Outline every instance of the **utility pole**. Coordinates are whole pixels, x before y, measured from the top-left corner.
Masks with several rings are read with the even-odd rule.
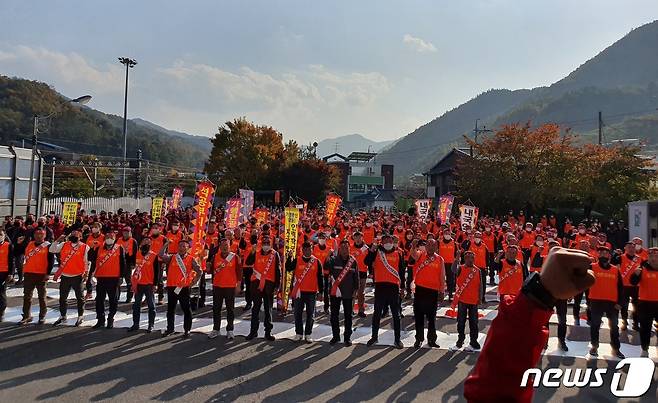
[[[137,157],[138,157],[136,173],[136,184],[135,195],[135,199],[139,199],[139,194],[140,180],[141,174],[142,154],[142,150],[138,149]]]
[[[34,124],[32,140],[32,149],[30,163],[30,171],[29,178],[27,199],[26,212],[26,218],[31,212],[32,191],[33,187],[34,173],[34,168],[35,156],[37,152],[38,134],[38,130],[39,118],[35,114],[34,119]]]
[[[52,157],[52,162],[51,181],[51,197],[54,196],[55,178],[55,162],[56,158],[54,157]]]
[[[93,196],[96,197],[97,193],[97,175],[98,163],[98,159],[95,159],[94,164],[94,170],[93,189]]]
[[[603,141],[603,128],[602,113],[600,110],[598,113],[598,144],[601,145],[602,145]]]
[[[478,140],[478,135],[481,133],[485,133],[492,132],[494,131],[490,129],[486,129],[485,125],[482,129],[478,128],[478,121],[481,119],[477,118],[475,122],[475,127],[473,131],[474,133],[474,140],[476,144]],[[473,145],[471,145],[470,148],[470,156],[473,157],[474,153]]]
[[[120,63],[126,66],[125,84],[124,105],[123,134],[124,140],[124,151],[123,160],[125,164],[127,157],[127,111],[128,89],[128,83],[129,69],[134,67],[137,63],[136,60],[125,57],[121,57],[118,59]],[[126,177],[126,169],[124,165],[123,169],[122,188],[122,197],[125,197]]]

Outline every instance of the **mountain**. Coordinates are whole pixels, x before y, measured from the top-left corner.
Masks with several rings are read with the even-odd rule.
[[[604,123],[613,127],[628,117],[652,114],[658,106],[658,95],[656,89],[658,81],[658,20],[634,30],[583,64],[567,76],[548,87],[515,90],[499,89],[487,91],[424,125],[402,138],[378,156],[379,161],[395,164],[396,182],[406,181],[411,174],[423,172],[436,163],[451,146],[463,143],[463,134],[472,136],[475,120],[480,119],[478,124],[493,129],[505,124],[531,121],[533,125],[548,122],[554,122],[570,128],[577,133],[586,133],[598,126],[598,112],[602,111]],[[642,124],[630,125],[628,137],[647,138],[658,145],[658,136],[636,131],[653,127],[646,121]]]
[[[366,152],[369,150],[372,152],[378,152],[396,141],[395,140],[378,142],[366,138],[359,134],[352,134],[323,140],[318,143],[317,150],[317,155],[321,158],[336,152],[345,156],[357,151]]]
[[[123,117],[108,114],[86,107],[75,107],[65,102],[66,98],[44,83],[24,79],[12,78],[0,75],[0,144],[16,143],[22,140],[30,141],[33,130],[33,115],[43,116],[56,112],[56,116],[43,122],[44,127],[40,127],[39,141],[66,148],[72,153],[119,157],[123,157]],[[136,158],[136,150],[141,149],[144,159],[167,164],[198,169],[202,167],[210,152],[209,139],[168,130],[140,119],[127,121],[127,147],[130,158]]]

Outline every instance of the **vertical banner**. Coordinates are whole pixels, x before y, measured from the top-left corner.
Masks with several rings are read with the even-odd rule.
[[[333,225],[336,217],[337,212],[342,202],[342,198],[340,196],[333,194],[329,194],[326,199],[325,208],[325,214],[330,225]]]
[[[62,221],[65,226],[68,227],[74,224],[75,222],[79,206],[79,202],[64,202],[63,205]]]
[[[179,208],[183,193],[183,189],[179,187],[176,187],[173,189],[170,207],[170,209],[175,210]]]
[[[241,198],[232,198],[227,201],[226,206],[226,214],[225,223],[227,229],[235,229],[240,224],[239,219],[240,219],[241,205]]]
[[[285,260],[291,259],[289,260],[295,259],[297,250],[298,232],[298,225],[300,217],[300,209],[293,207],[288,207],[285,210],[284,222],[285,220],[285,234],[284,257]],[[286,273],[282,291],[282,308],[283,312],[287,312],[289,296],[292,287],[292,280],[294,276],[294,271],[288,271]]]
[[[153,198],[152,201],[151,216],[152,222],[154,222],[159,219],[162,215],[162,211],[164,203],[164,199],[161,197],[156,197],[158,198]]]
[[[416,199],[415,202],[416,211],[420,219],[425,220],[426,220],[429,214],[429,212],[431,208],[431,204],[432,200],[430,199]]]
[[[215,190],[215,186],[209,181],[198,182],[195,194],[195,200],[193,210],[193,215],[191,223],[192,241],[192,245],[191,252],[192,256],[197,256],[204,248],[206,236]]]
[[[256,226],[259,227],[263,224],[267,222],[268,218],[268,210],[265,208],[259,208],[255,210]]]
[[[281,193],[280,190],[276,190],[274,194],[274,202],[276,205],[280,204],[281,197]]]
[[[239,193],[242,205],[242,215],[243,221],[247,221],[250,215],[253,210],[254,202],[254,190],[239,189]]]
[[[442,195],[439,200],[439,205],[437,211],[438,219],[441,224],[449,223],[452,208],[454,200],[454,196],[448,194],[446,195]]]
[[[469,228],[474,229],[477,222],[478,212],[478,208],[474,206],[464,205],[459,205],[460,212],[461,229],[464,230],[468,227]]]

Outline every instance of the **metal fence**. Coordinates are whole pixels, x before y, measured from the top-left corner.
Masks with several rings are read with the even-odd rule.
[[[115,212],[119,209],[123,209],[124,211],[133,212],[138,209],[142,211],[150,211],[152,201],[151,197],[134,198],[128,197],[113,198],[95,197],[82,199],[71,197],[60,197],[49,199],[43,199],[41,213],[46,214],[54,211],[57,215],[62,213],[62,206],[64,202],[81,202],[81,208],[88,212],[92,210],[101,211]],[[180,206],[185,207],[192,205],[194,201],[194,197],[182,197]]]
[[[0,146],[0,216],[10,215],[12,216],[25,215],[27,210],[30,178],[30,162],[32,155],[32,149],[16,147]],[[34,161],[31,200],[30,205],[32,214],[38,210],[38,203],[41,193],[42,163],[40,156],[37,156]]]

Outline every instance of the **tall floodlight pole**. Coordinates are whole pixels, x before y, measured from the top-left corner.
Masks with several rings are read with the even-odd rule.
[[[122,179],[122,197],[126,196],[125,195],[126,187],[126,169],[125,165],[127,158],[127,112],[128,90],[128,85],[129,69],[134,67],[137,63],[136,60],[125,57],[121,57],[117,59],[126,66],[125,84],[124,107],[123,132],[124,142],[124,148],[123,159],[124,163]]]

